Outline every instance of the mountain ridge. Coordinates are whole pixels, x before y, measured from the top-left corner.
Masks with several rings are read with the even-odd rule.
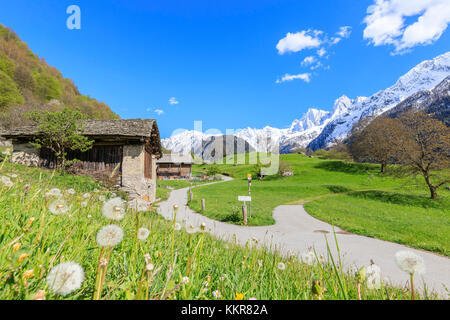
[[[289,153],[296,149],[306,147],[315,150],[329,147],[337,140],[344,140],[349,134],[354,126],[360,119],[370,116],[377,116],[393,108],[406,99],[418,92],[432,89],[450,74],[450,51],[431,59],[421,62],[399,78],[391,87],[377,92],[369,97],[360,96],[352,99],[344,95],[336,99],[330,111],[310,107],[307,112],[291,123],[290,127],[281,129],[267,126],[262,129],[250,128],[251,127],[236,130],[235,136],[244,139],[257,151],[274,151],[266,149],[268,144],[262,143],[262,148],[258,148],[258,143],[268,138],[279,141],[279,153]],[[190,143],[194,142],[194,146],[202,145],[195,139],[206,139],[211,135],[190,131],[185,132],[173,137],[162,139],[162,144],[167,148],[175,152],[184,152],[190,148]]]

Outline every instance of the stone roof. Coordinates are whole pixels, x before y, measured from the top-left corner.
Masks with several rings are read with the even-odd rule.
[[[83,134],[89,136],[113,136],[136,137],[152,137],[153,126],[157,122],[153,119],[115,119],[113,120],[87,120],[83,121],[84,125],[84,129]],[[25,126],[13,128],[12,129],[0,132],[0,135],[7,137],[19,137],[33,136],[39,134],[37,125],[32,125],[30,126]]]
[[[187,164],[191,164],[194,162],[191,156],[190,155],[174,154],[164,154],[163,157],[156,161],[157,164],[162,163],[167,163],[180,164],[182,163]]]

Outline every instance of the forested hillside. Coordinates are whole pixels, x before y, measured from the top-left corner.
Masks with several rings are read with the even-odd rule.
[[[92,98],[81,94],[71,79],[64,78],[59,70],[47,64],[44,59],[37,56],[28,47],[12,30],[0,24],[0,126],[8,128],[23,123],[23,114],[31,110],[47,110],[56,111],[66,107],[78,110],[86,114],[89,118],[100,119],[107,119],[120,118],[107,105]]]

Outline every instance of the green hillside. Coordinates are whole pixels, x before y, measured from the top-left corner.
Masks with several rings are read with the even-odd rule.
[[[9,127],[23,122],[23,114],[34,109],[57,111],[66,106],[72,109],[76,109],[86,114],[89,118],[100,119],[107,119],[120,118],[107,105],[92,98],[81,94],[71,79],[64,78],[60,71],[49,65],[30,50],[26,44],[10,29],[0,24],[0,120],[2,126]]]
[[[252,179],[252,218],[248,220],[249,225],[270,225],[276,223],[272,215],[274,208],[280,205],[304,203],[306,211],[311,215],[321,220],[335,225],[353,233],[369,236],[439,253],[450,256],[450,226],[447,215],[450,211],[450,192],[444,188],[439,189],[439,200],[431,200],[426,186],[421,179],[407,178],[396,178],[392,175],[379,173],[379,165],[328,160],[313,159],[297,154],[281,155],[280,160],[287,162],[292,166],[294,176],[282,178],[278,175],[268,176],[262,180]],[[194,211],[201,212],[201,198],[206,199],[206,209],[203,214],[213,219],[242,225],[241,202],[237,201],[238,195],[248,195],[247,173],[251,174],[255,177],[255,165],[244,164],[240,165],[218,165],[219,172],[234,177],[233,181],[207,186],[199,186],[193,189],[195,199],[188,204]],[[206,172],[208,165],[195,165],[193,172]]]

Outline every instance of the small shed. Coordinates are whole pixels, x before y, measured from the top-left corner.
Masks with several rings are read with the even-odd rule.
[[[129,192],[132,197],[139,197],[151,202],[156,199],[156,160],[162,156],[161,144],[158,126],[155,119],[116,119],[112,120],[83,120],[84,128],[82,134],[94,140],[93,148],[85,152],[72,152],[68,154],[68,159],[75,159],[79,160],[76,165],[80,172],[93,176],[108,175],[116,179],[116,185]],[[13,151],[11,159],[13,163],[50,168],[55,168],[56,160],[52,153],[44,149],[38,149],[30,144],[39,134],[38,126],[34,125],[14,128],[2,133],[3,137],[12,141]]]
[[[191,155],[171,154],[164,154],[163,157],[156,161],[157,165],[157,175],[159,179],[190,179],[192,171],[192,165],[193,161]]]

